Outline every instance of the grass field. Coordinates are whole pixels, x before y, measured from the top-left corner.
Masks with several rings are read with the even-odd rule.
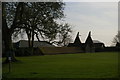
[[[105,53],[92,53],[70,54],[52,55],[39,56],[21,57],[17,57],[18,61],[19,59],[20,61],[16,63],[12,63],[11,68],[12,66],[11,73],[8,73],[8,64],[4,64],[3,67],[3,79],[4,77],[9,78],[116,78],[118,75],[118,53],[116,52],[107,52]]]

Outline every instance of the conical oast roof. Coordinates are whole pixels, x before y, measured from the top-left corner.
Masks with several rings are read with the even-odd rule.
[[[91,31],[90,31],[87,38],[85,42],[85,44],[93,44],[93,41],[91,37]]]
[[[79,36],[79,32],[78,32],[74,42],[76,44],[81,44],[81,42]]]

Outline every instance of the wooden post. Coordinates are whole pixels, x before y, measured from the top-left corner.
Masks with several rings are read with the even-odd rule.
[[[11,71],[11,57],[10,56],[8,57],[9,63],[9,74]]]

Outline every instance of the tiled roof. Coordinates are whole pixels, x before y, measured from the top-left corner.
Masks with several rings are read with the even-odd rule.
[[[93,43],[104,43],[97,40],[93,40]]]

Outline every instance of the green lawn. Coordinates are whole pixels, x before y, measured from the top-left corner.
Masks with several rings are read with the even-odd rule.
[[[118,76],[118,53],[116,52],[107,52],[105,53],[88,53],[74,54],[70,54],[52,55],[39,56],[21,57],[17,57],[18,61],[19,59],[20,61],[16,63],[12,63],[12,69],[11,73],[8,73],[8,64],[4,64],[3,67],[3,77],[12,78],[114,78]]]

